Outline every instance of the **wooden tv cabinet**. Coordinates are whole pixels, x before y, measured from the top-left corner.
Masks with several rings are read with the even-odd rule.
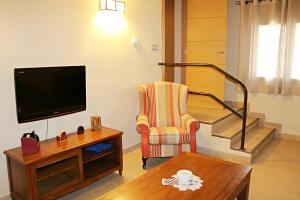
[[[68,134],[68,140],[61,142],[57,142],[54,138],[49,140],[40,142],[40,151],[36,153],[32,154],[23,155],[21,147],[8,150],[4,152],[7,159],[7,164],[10,187],[10,193],[12,198],[17,200],[22,199],[26,200],[41,199],[55,199],[66,194],[86,186],[105,176],[117,171],[122,175],[123,166],[122,145],[122,132],[117,130],[103,127],[101,130],[96,131],[86,130],[84,134],[78,135],[75,133]],[[98,143],[107,143],[112,144],[112,148],[98,153],[91,151],[83,150],[87,147]]]

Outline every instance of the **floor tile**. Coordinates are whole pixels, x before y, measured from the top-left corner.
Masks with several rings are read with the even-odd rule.
[[[300,141],[294,141],[282,139],[276,139],[259,155],[254,164],[251,165],[253,169],[251,178],[250,193],[249,200],[300,200],[300,186],[299,182],[300,178]],[[60,200],[68,200],[72,199],[77,200],[92,200],[97,199],[106,193],[131,180],[132,180],[146,172],[150,169],[169,159],[167,158],[148,159],[147,164],[147,170],[142,169],[141,153],[140,148],[124,155],[124,166],[123,175],[121,176],[116,172],[82,189],[60,198]],[[9,197],[4,200],[10,199]]]

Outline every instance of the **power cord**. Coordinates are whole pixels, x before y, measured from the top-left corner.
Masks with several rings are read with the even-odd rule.
[[[46,121],[46,140],[48,140],[48,118]]]

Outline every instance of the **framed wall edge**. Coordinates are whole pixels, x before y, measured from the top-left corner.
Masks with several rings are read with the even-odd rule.
[[[181,24],[182,28],[181,41],[181,62],[184,63],[186,62],[186,31],[187,27],[186,23],[187,15],[187,0],[182,0],[182,11],[181,9],[182,15]],[[186,69],[187,68],[183,67],[181,69],[181,82],[182,84],[186,84]]]

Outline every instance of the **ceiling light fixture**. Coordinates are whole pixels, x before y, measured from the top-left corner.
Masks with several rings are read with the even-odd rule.
[[[115,11],[116,11],[124,13],[125,11],[125,2],[116,0],[100,0],[100,10]]]

